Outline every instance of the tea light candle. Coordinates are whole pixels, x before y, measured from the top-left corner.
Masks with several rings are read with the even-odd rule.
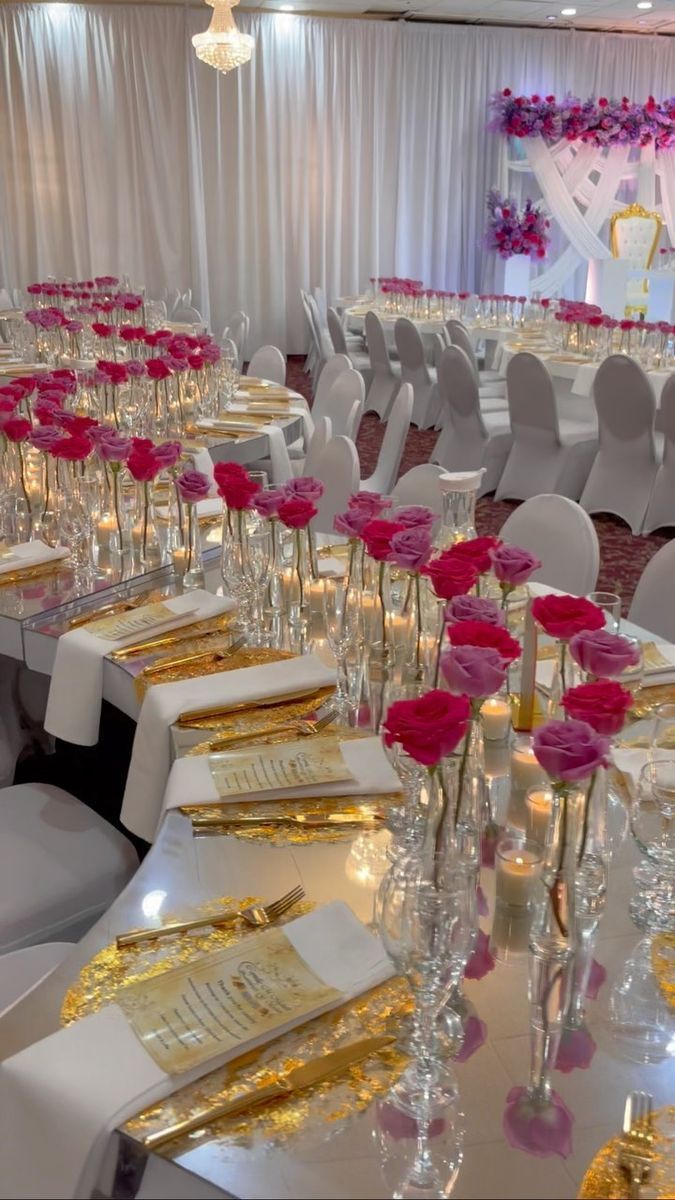
[[[187,569],[189,554],[188,550],[183,548],[178,548],[173,551],[172,556],[173,565],[176,572],[179,576],[183,576]]]
[[[514,747],[511,757],[511,778],[512,790],[523,793],[534,787],[540,787],[547,782],[547,775],[536,759],[532,747],[527,743],[522,743]]]
[[[495,741],[504,741],[509,733],[511,725],[511,708],[508,702],[497,697],[493,697],[485,701],[480,710],[481,714],[484,737],[488,740]]]
[[[528,791],[525,799],[527,836],[543,847],[546,843],[547,835],[550,823],[553,803],[553,792],[549,789],[533,788]]]
[[[531,899],[533,887],[541,868],[541,857],[539,848],[533,843],[524,843],[509,839],[502,839],[498,845],[496,855],[496,899],[506,905],[518,908],[528,907]]]

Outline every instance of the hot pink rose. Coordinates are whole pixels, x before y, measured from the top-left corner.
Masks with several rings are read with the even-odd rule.
[[[295,529],[306,528],[318,511],[311,501],[301,496],[286,498],[280,506],[278,513],[280,519],[287,527]]]
[[[115,332],[115,328],[113,325],[101,322],[95,322],[91,324],[93,332],[99,337],[105,339],[112,337]]]
[[[518,586],[526,582],[532,573],[542,565],[540,560],[528,551],[520,547],[503,543],[491,550],[491,556],[493,571],[495,576],[499,582],[513,587]]]
[[[468,620],[478,621],[497,626],[505,626],[506,620],[504,612],[494,600],[467,595],[460,595],[451,600],[444,612],[444,618],[446,622],[451,623]]]
[[[398,533],[403,532],[403,527],[392,521],[373,519],[366,524],[362,531],[362,537],[368,554],[378,562],[386,562],[391,561],[391,545],[393,537]]]
[[[580,685],[570,689],[563,695],[562,706],[570,717],[586,722],[598,733],[611,736],[619,732],[624,726],[627,714],[634,702],[631,693],[617,682],[605,679]]]
[[[160,381],[168,378],[171,374],[171,370],[162,358],[149,358],[145,364],[147,373],[153,380]]]
[[[32,431],[32,427],[31,422],[24,418],[9,416],[2,424],[2,432],[12,443],[19,443],[25,441]]]
[[[429,559],[432,551],[431,537],[428,527],[416,526],[418,527],[409,527],[395,534],[391,540],[390,560],[405,570],[417,573],[425,566]]]
[[[508,632],[505,628],[481,621],[475,621],[465,620],[449,626],[447,633],[448,639],[453,646],[469,646],[488,647],[497,650],[505,664],[515,661],[521,654],[521,648],[519,644]]]
[[[441,671],[451,691],[457,694],[465,694],[474,699],[485,698],[500,690],[506,680],[506,664],[496,648],[467,646],[454,647],[441,655]]]
[[[162,465],[151,451],[133,448],[126,461],[129,472],[136,481],[146,483],[155,479],[162,469]]]
[[[547,635],[563,641],[568,641],[577,633],[588,630],[598,630],[604,627],[605,617],[603,610],[585,598],[568,595],[549,595],[535,598],[532,603],[532,614]]]
[[[320,499],[324,492],[324,484],[319,480],[309,476],[301,476],[291,480],[282,487],[286,498],[302,498],[310,501],[314,503]]]
[[[208,497],[211,486],[211,482],[207,475],[195,470],[185,470],[176,481],[176,485],[183,500],[188,503],[195,503]]]
[[[638,645],[629,639],[602,629],[589,630],[576,634],[569,642],[570,656],[586,672],[597,677],[610,678],[621,675],[627,668],[638,665],[640,654]]]
[[[128,372],[125,364],[100,359],[97,363],[97,369],[104,374],[111,385],[117,386],[128,381]]]
[[[475,586],[478,576],[478,572],[472,564],[452,555],[452,551],[446,551],[434,559],[425,567],[423,572],[431,581],[434,592],[438,598],[448,600],[467,593]]]
[[[404,700],[395,702],[389,707],[383,727],[385,745],[391,746],[398,742],[406,753],[416,761],[428,767],[435,767],[441,759],[455,750],[465,735],[470,714],[470,703],[467,696],[454,696],[435,688],[415,700]]]
[[[248,471],[242,464],[235,462],[217,462],[214,467],[214,477],[217,484],[221,483],[221,480],[228,479],[234,476],[248,480],[250,477]]]
[[[216,482],[218,493],[228,508],[239,511],[249,509],[253,501],[258,497],[261,492],[259,485],[252,480],[245,470],[243,474],[235,473],[228,474],[220,473],[216,478]]]
[[[65,461],[84,461],[92,451],[92,443],[88,438],[80,437],[63,437],[51,447],[51,452],[53,456]]]
[[[600,767],[609,766],[609,739],[597,733],[587,722],[578,720],[553,720],[547,722],[533,733],[533,748],[536,759],[554,782],[577,782],[588,779]]]
[[[491,536],[482,536],[462,542],[455,543],[446,553],[471,564],[478,574],[482,574],[490,570],[491,564],[491,552],[500,545],[499,538]]]

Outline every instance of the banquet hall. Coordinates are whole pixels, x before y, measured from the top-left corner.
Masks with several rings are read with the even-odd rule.
[[[0,0],[0,1197],[15,1200],[189,1200],[570,1199],[675,1197],[675,0]]]

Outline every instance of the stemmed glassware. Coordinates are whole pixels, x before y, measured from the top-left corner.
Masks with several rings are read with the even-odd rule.
[[[265,645],[264,612],[264,601],[270,579],[273,561],[273,539],[270,523],[266,521],[259,521],[248,528],[244,547],[243,566],[245,578],[249,585],[253,600],[253,625],[251,639],[253,644],[260,646]]]
[[[642,768],[631,813],[631,830],[637,846],[647,861],[633,870],[636,887],[629,907],[632,919],[641,929],[673,931],[675,927],[675,757],[655,757]]]
[[[334,702],[338,711],[344,713],[350,705],[347,680],[346,662],[349,649],[363,640],[363,620],[360,598],[350,586],[348,577],[328,577],[323,580],[323,614],[327,641],[337,660],[337,685]]]

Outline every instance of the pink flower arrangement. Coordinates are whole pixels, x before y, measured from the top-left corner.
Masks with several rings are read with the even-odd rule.
[[[549,230],[550,222],[543,209],[528,198],[523,209],[519,210],[514,198],[505,198],[495,189],[490,190],[487,200],[488,215],[487,238],[488,249],[494,250],[504,259],[508,259],[515,255],[528,255],[532,258],[539,259],[545,258],[550,239]]]
[[[675,96],[658,102],[652,95],[643,103],[635,103],[625,96],[618,100],[603,97],[582,101],[568,93],[560,102],[554,95],[515,96],[509,87],[492,97],[490,128],[510,137],[527,138],[539,136],[550,142],[579,140],[600,147],[620,145],[647,145],[653,143],[658,151],[668,149],[675,145]]]

